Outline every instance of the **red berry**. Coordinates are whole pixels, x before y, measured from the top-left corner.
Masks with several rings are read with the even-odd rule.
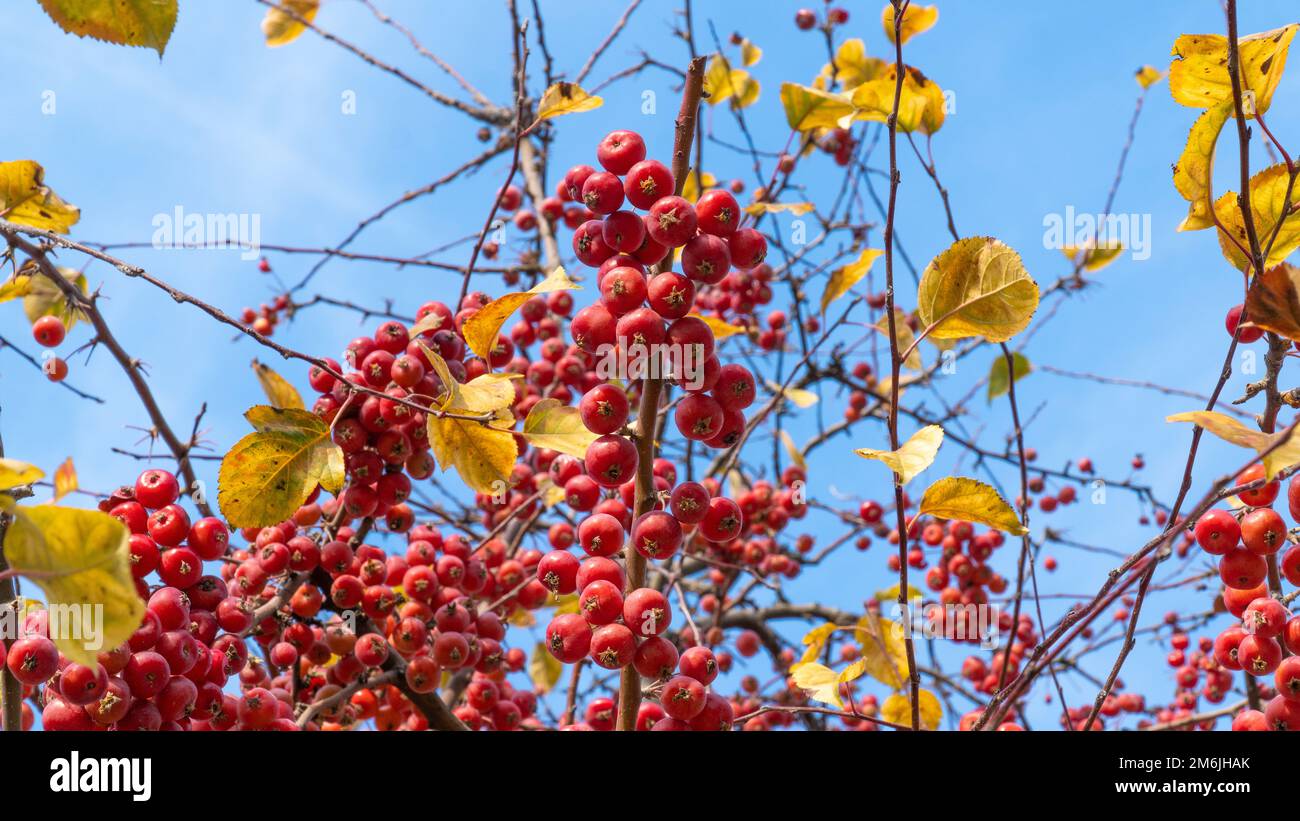
[[[660,560],[666,559],[675,553],[682,544],[682,529],[677,520],[667,512],[652,510],[638,518],[634,523],[631,534],[634,548],[642,555],[648,558]]]
[[[66,329],[62,321],[57,316],[47,315],[38,318],[32,325],[33,336],[38,343],[46,347],[56,347],[64,341],[66,334]]]
[[[741,212],[737,202],[732,194],[722,189],[716,189],[707,192],[700,197],[696,205],[696,210],[700,230],[705,233],[722,237],[727,237],[734,233],[740,220]]]
[[[1213,555],[1222,555],[1237,545],[1241,535],[1241,530],[1237,520],[1230,512],[1222,509],[1213,509],[1205,513],[1197,522],[1194,530],[1196,540],[1203,550]]]
[[[610,133],[598,144],[596,154],[599,162],[610,173],[621,176],[628,174],[634,165],[644,160],[646,155],[646,148],[643,138],[634,131],[618,130]]]
[[[1263,336],[1264,330],[1249,322],[1237,333],[1241,315],[1245,305],[1239,304],[1229,309],[1225,318],[1225,327],[1230,337],[1236,333],[1239,342],[1245,344],[1253,343]]]
[[[1279,481],[1273,480],[1256,489],[1236,494],[1243,504],[1253,507],[1262,507],[1271,505],[1276,498],[1280,490]],[[1245,470],[1236,477],[1235,481],[1236,487],[1252,483],[1265,478],[1265,471],[1262,464],[1255,464]]]
[[[1271,555],[1279,550],[1286,541],[1287,529],[1284,521],[1272,508],[1264,507],[1251,511],[1244,516],[1240,524],[1242,540],[1246,548],[1252,552],[1262,556]]]
[[[679,196],[666,196],[656,201],[650,208],[646,221],[650,238],[658,243],[671,248],[682,247],[694,236],[697,228],[697,217],[693,204]]]
[[[767,253],[767,242],[764,236],[756,229],[748,228],[741,228],[732,234],[729,241],[729,246],[732,264],[739,269],[748,271],[763,263]]]
[[[624,183],[624,191],[627,201],[637,208],[645,210],[650,208],[661,198],[673,194],[675,182],[671,171],[660,162],[653,160],[643,160],[635,164],[628,170]]]

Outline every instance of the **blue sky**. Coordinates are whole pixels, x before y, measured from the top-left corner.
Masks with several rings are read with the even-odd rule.
[[[259,213],[263,243],[315,247],[338,243],[363,216],[479,153],[474,124],[310,33],[285,48],[265,49],[258,26],[264,7],[250,1],[186,0],[165,57],[66,36],[30,0],[6,4],[7,29],[21,32],[22,68],[2,88],[5,159],[35,158],[45,166],[47,183],[83,210],[73,237],[94,242],[148,242],[156,214],[174,211]],[[1131,75],[1143,63],[1165,68],[1176,36],[1224,29],[1218,2],[1145,2],[1140,13],[1118,0],[1081,4],[949,0],[935,29],[908,42],[904,58],[952,93],[955,106],[933,147],[962,235],[994,235],[1020,251],[1031,274],[1044,286],[1068,271],[1064,257],[1043,245],[1043,219],[1067,209],[1095,213],[1104,203],[1139,88]],[[1185,209],[1169,174],[1197,112],[1175,105],[1162,82],[1148,96],[1114,211],[1151,216],[1152,254],[1143,262],[1125,256],[1102,273],[1099,285],[1071,298],[1024,350],[1034,363],[1209,392],[1227,343],[1222,316],[1240,297],[1240,280],[1221,258],[1212,232],[1175,233]],[[92,286],[102,286],[106,317],[126,349],[149,364],[150,382],[166,416],[182,431],[207,401],[206,436],[221,453],[248,430],[239,414],[263,398],[247,364],[258,355],[307,391],[305,372],[148,287],[97,264],[87,270]],[[1199,407],[1194,400],[1069,380],[1039,371],[1017,385],[1029,442],[1047,467],[1088,455],[1108,478],[1126,478],[1135,452],[1147,460],[1138,478],[1169,503],[1180,478],[1190,430],[1162,422],[1166,414]],[[134,479],[142,464],[109,453],[110,446],[134,450],[146,417],[118,367],[103,353],[71,360],[70,382],[109,401],[103,406],[77,400],[5,350],[0,353],[0,423],[9,455],[52,468],[71,454],[84,487],[102,491]],[[765,50],[755,74],[764,89],[746,116],[761,149],[779,150],[788,132],[776,93],[781,81],[809,82],[826,60],[819,35],[793,29],[794,3],[761,0],[741,16],[724,0],[694,2],[699,47],[709,51],[708,20],[723,39],[737,29]],[[473,16],[448,15],[446,3],[391,0],[381,5],[494,100],[510,99],[509,21],[502,3],[482,3]],[[560,121],[550,185],[569,164],[594,161],[594,143],[613,127],[641,130],[654,156],[668,156],[677,97],[671,77],[654,69],[603,90],[604,108]],[[414,255],[478,230],[508,167],[500,161],[393,215],[363,235],[354,251]],[[235,251],[138,250],[121,253],[174,285],[233,313],[271,298],[273,285]],[[388,297],[407,314],[428,298],[455,299],[457,274],[332,261],[307,291],[379,306]],[[886,444],[883,426],[868,422],[817,455],[808,488],[815,498],[888,496],[888,475],[849,451]],[[1082,542],[1130,551],[1152,536],[1132,495],[1112,489],[1104,506],[1082,504],[1036,519]],[[866,554],[847,551],[789,588],[789,597],[860,609],[862,599],[892,582],[879,544]],[[317,23],[450,94],[460,90],[355,1],[331,0]],[[547,38],[559,70],[574,75],[623,9],[619,2],[543,2]],[[898,227],[908,252],[919,267],[950,244],[935,189],[904,147]],[[590,75],[597,82],[638,61],[641,46],[664,62],[685,66],[686,46],[669,35],[676,3],[647,0]],[[318,306],[277,332],[276,339],[300,350],[336,356],[351,337],[372,331],[349,313]],[[1102,582],[1111,558],[1052,547],[1062,569],[1039,575],[1044,593],[1091,593]],[[1174,695],[1162,646],[1140,642],[1122,677],[1156,703]],[[1268,124],[1285,143],[1300,134],[1295,66],[1276,93]],[[988,449],[1001,449],[1010,424],[1005,404],[986,409],[980,394],[966,423]],[[853,19],[837,36],[864,38],[870,55],[886,52],[877,3],[850,4]],[[1294,20],[1293,2],[1255,0],[1242,9],[1242,32],[1273,28]],[[810,200],[834,196],[839,169],[818,154],[800,172]],[[1244,457],[1224,444],[1206,442],[1193,494]],[[706,143],[705,168],[720,178],[752,180],[748,158]],[[986,373],[995,352],[983,349],[939,386],[952,399]],[[1154,596],[1147,613],[1207,610],[1212,592]],[[35,352],[20,309],[0,305],[0,334]],[[1235,144],[1223,142],[1214,190],[1234,188]],[[276,272],[296,283],[313,258],[272,254]],[[731,115],[718,109],[705,121],[723,141],[741,140]],[[1066,679],[1071,704],[1091,701],[1092,685]],[[923,480],[941,476],[960,452],[950,444]],[[841,531],[811,517],[805,527],[825,543]],[[1035,726],[1055,726],[1055,708],[1034,702]],[[791,423],[798,441],[817,431],[813,413]],[[1093,655],[1090,670],[1104,676],[1115,650]],[[1012,576],[1014,548],[1003,548],[994,563]],[[844,398],[826,395],[826,420],[837,420]],[[640,113],[645,89],[658,94],[657,114]],[[903,272],[899,302],[910,309],[915,297]],[[1068,599],[1048,599],[1043,606],[1051,622]],[[443,258],[463,265],[470,249],[461,246]],[[355,94],[356,114],[339,113],[346,93]],[[1246,380],[1237,374],[1224,395],[1235,398]],[[478,287],[500,294],[501,284],[484,278]],[[1256,170],[1263,167],[1262,144],[1254,143]],[[215,488],[215,462],[202,475]],[[42,113],[51,91],[56,113]]]

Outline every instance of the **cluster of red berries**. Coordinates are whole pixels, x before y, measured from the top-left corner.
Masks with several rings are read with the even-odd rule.
[[[256,309],[249,307],[243,307],[240,315],[241,321],[244,325],[260,335],[268,337],[273,336],[274,330],[291,308],[291,302],[287,294],[277,294],[270,303],[263,303]],[[259,271],[264,274],[272,272],[270,261],[263,257],[258,262]]]
[[[47,348],[53,348],[59,346],[65,340],[67,329],[63,322],[59,317],[52,315],[46,315],[38,318],[33,324],[32,331],[34,339],[41,345]],[[44,357],[42,369],[49,381],[59,382],[66,378],[68,371],[68,366],[65,360],[57,356],[48,355]]]
[[[1300,729],[1300,656],[1300,617],[1293,617],[1284,604],[1270,594],[1268,580],[1270,560],[1277,563],[1280,578],[1300,587],[1300,547],[1292,545],[1285,521],[1272,507],[1280,492],[1280,481],[1274,480],[1235,496],[1242,506],[1235,511],[1214,508],[1198,518],[1193,530],[1196,543],[1208,554],[1219,557],[1219,576],[1225,586],[1221,595],[1224,608],[1243,623],[1221,631],[1199,661],[1205,670],[1242,671],[1257,677],[1272,677],[1274,688],[1261,681],[1260,694],[1270,699],[1263,711],[1245,709],[1234,718],[1233,729]],[[1292,478],[1288,485],[1287,500],[1292,520],[1300,520],[1300,478]],[[1236,487],[1257,483],[1266,478],[1263,465],[1254,465],[1236,477]],[[1182,698],[1197,683],[1194,674],[1178,664]]]

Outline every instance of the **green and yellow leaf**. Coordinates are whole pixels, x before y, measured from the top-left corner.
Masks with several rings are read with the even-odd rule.
[[[840,691],[842,685],[855,680],[861,676],[865,667],[864,661],[860,659],[839,673],[818,663],[810,663],[802,665],[790,674],[795,685],[807,691],[809,697],[814,700],[835,705],[838,709],[844,709]]]
[[[1178,161],[1174,166],[1173,177],[1175,188],[1191,204],[1187,216],[1178,227],[1179,231],[1199,230],[1213,226],[1213,210],[1212,191],[1213,164],[1217,140],[1232,110],[1232,101],[1226,101],[1209,109],[1199,116],[1190,131],[1186,145]]]
[[[528,675],[536,691],[540,694],[548,693],[558,682],[563,672],[563,664],[550,653],[544,642],[538,642],[533,649],[528,665]]]
[[[599,437],[592,433],[583,422],[578,408],[565,404],[554,398],[544,398],[531,408],[524,424],[523,435],[534,447],[545,448],[580,458],[585,457],[587,447]]]
[[[1023,354],[1016,352],[1012,354],[1013,360],[1013,373],[1009,375],[1006,359],[1002,354],[995,357],[991,366],[988,379],[987,398],[990,402],[994,399],[1009,392],[1012,379],[1017,382],[1032,371],[1031,363]]]
[[[1261,458],[1267,479],[1271,480],[1278,472],[1300,461],[1300,437],[1293,433],[1284,441],[1285,432],[1270,434],[1247,427],[1237,420],[1224,414],[1211,411],[1190,411],[1166,416],[1166,422],[1191,422],[1231,444],[1254,450],[1260,454],[1273,450]]]
[[[892,723],[909,727],[912,726],[910,694],[894,693],[889,696],[881,706],[881,718]],[[932,692],[924,689],[918,689],[918,697],[920,726],[927,730],[936,730],[942,720],[943,712],[940,702]]]
[[[910,3],[904,11],[901,22],[899,34],[904,45],[913,36],[926,31],[934,26],[937,21],[939,14],[938,6],[923,6]],[[892,4],[887,2],[882,11],[882,26],[890,43],[895,42],[895,34],[896,14]]]
[[[990,342],[1006,341],[1027,327],[1038,305],[1039,291],[1016,252],[991,236],[960,239],[933,260],[923,272],[918,293],[918,313],[923,329],[928,329],[928,336],[940,339],[959,339],[979,336]]]
[[[1265,269],[1276,266],[1300,246],[1300,185],[1295,190],[1288,193],[1289,174],[1284,163],[1269,167],[1253,176],[1250,181],[1250,203],[1256,233],[1263,251],[1272,240],[1272,248],[1265,261]],[[1243,215],[1236,192],[1228,192],[1218,198],[1214,205],[1215,213],[1232,238],[1221,230],[1217,232],[1222,253],[1226,259],[1241,271],[1252,273],[1250,258],[1241,251],[1250,247]]]
[[[94,666],[98,651],[106,651],[124,642],[139,627],[146,608],[136,589],[130,568],[129,531],[118,519],[100,511],[42,505],[12,508],[12,519],[4,540],[4,553],[12,569],[32,581],[43,590],[52,615],[64,620],[62,629],[53,632],[60,651],[73,662]]]
[[[178,13],[177,0],[54,0],[38,0],[46,12],[65,32],[120,45],[154,48],[161,57],[173,31]]]
[[[306,500],[318,485],[330,493],[340,493],[344,479],[343,451],[331,440],[330,428],[319,416],[307,410],[259,405],[249,409],[244,416],[256,431],[244,437],[223,457],[219,470],[218,501],[220,509],[232,526],[239,528],[268,526],[288,519]]]
[[[977,480],[964,477],[946,477],[935,482],[925,491],[917,515],[930,515],[941,518],[961,520],[985,525],[1015,535],[1023,535],[1028,532],[1012,508],[998,493],[994,488]]]

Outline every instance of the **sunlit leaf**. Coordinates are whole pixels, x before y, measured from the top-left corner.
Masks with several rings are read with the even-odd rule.
[[[40,164],[30,160],[0,162],[0,217],[12,222],[59,233],[67,233],[71,227],[79,221],[80,209],[65,201],[44,183],[44,169]]]
[[[839,128],[840,121],[854,113],[854,103],[846,96],[792,83],[783,83],[780,95],[789,126],[797,131],[806,131],[818,128]]]
[[[937,481],[925,490],[917,515],[930,515],[946,519],[954,519],[982,524],[1015,535],[1023,535],[1028,532],[1012,508],[998,493],[994,488],[977,480],[964,477],[947,477]]]
[[[1235,445],[1253,450],[1260,454],[1272,449],[1262,460],[1266,478],[1271,480],[1278,472],[1300,461],[1300,435],[1293,433],[1284,441],[1285,432],[1269,434],[1246,426],[1232,417],[1214,411],[1190,411],[1166,416],[1166,422],[1190,422],[1199,426],[1225,441]]]
[[[277,408],[294,408],[301,409],[305,407],[299,392],[286,380],[267,365],[254,358],[251,365],[265,394],[272,405]]]
[[[923,6],[913,3],[904,10],[900,28],[900,37],[904,44],[913,36],[926,31],[936,24],[939,14],[938,6]],[[896,14],[892,3],[886,3],[882,11],[882,26],[888,39],[892,44],[895,40],[895,32]]]
[[[762,58],[763,50],[747,38],[741,42],[742,64],[748,67],[755,65]]]
[[[263,527],[285,521],[302,505],[318,485],[336,495],[342,488],[344,477],[343,451],[331,440],[329,426],[317,415],[307,410],[259,405],[249,409],[244,416],[256,431],[242,438],[222,459],[219,472],[218,505],[233,527]]]
[[[936,425],[930,425],[920,429],[896,450],[888,451],[863,448],[854,451],[858,456],[882,462],[901,478],[901,483],[905,484],[932,464],[942,443],[944,435],[943,427]]]
[[[821,298],[820,309],[823,314],[831,303],[843,296],[869,272],[876,259],[883,254],[883,250],[867,248],[863,250],[856,261],[836,269],[832,272]]]
[[[592,96],[575,84],[564,82],[557,82],[546,89],[540,102],[537,113],[538,120],[544,120],[563,115],[590,111],[603,105],[603,99],[598,96]]]
[[[868,57],[863,39],[852,38],[844,41],[837,49],[834,63],[835,77],[845,91],[850,91],[862,84],[875,78],[887,64],[883,60]]]
[[[780,437],[783,445],[788,455],[793,463],[802,470],[807,471],[807,465],[806,460],[803,454],[795,444],[789,432],[781,428]]]
[[[1006,341],[1028,326],[1038,305],[1039,291],[1016,252],[991,236],[960,239],[932,261],[923,272],[918,293],[918,313],[923,329],[929,329],[928,337],[958,339],[979,336],[990,342]]]
[[[860,618],[855,628],[855,635],[867,675],[896,690],[901,689],[910,676],[903,625],[869,612]]]
[[[716,317],[709,315],[690,314],[690,316],[697,318],[704,322],[709,327],[717,341],[720,341],[734,335],[746,332],[744,327],[730,324]]]
[[[1256,234],[1263,251],[1272,240],[1274,244],[1263,265],[1266,269],[1280,263],[1300,246],[1300,210],[1296,207],[1300,197],[1300,186],[1289,192],[1289,176],[1285,164],[1277,164],[1262,171],[1250,178],[1250,203]],[[1217,232],[1222,253],[1239,270],[1246,272],[1252,268],[1250,258],[1241,250],[1250,248],[1245,222],[1236,192],[1228,192],[1218,198],[1214,206],[1216,215],[1236,243],[1221,230]]]
[[[0,492],[16,487],[29,485],[44,477],[44,472],[37,466],[14,459],[0,457]]]
[[[1062,252],[1072,263],[1080,266],[1083,271],[1095,272],[1103,269],[1117,259],[1125,250],[1123,245],[1117,242],[1105,242],[1100,245],[1090,243],[1084,246],[1067,245],[1062,248]]]
[[[821,702],[833,704],[840,709],[844,709],[840,691],[842,685],[861,677],[866,664],[860,659],[839,673],[820,664],[814,663],[804,664],[792,672],[791,677],[795,685],[807,691],[810,698]]]
[[[66,329],[70,330],[82,316],[82,311],[70,303],[62,289],[48,277],[35,273],[36,265],[25,265],[19,272],[20,277],[29,272],[23,298],[24,312],[29,322],[34,323],[43,316],[55,316],[62,321]],[[85,296],[88,291],[88,282],[85,276],[75,269],[64,267],[59,267],[55,270]]]
[[[493,348],[497,345],[501,327],[508,318],[533,296],[561,290],[578,290],[582,287],[570,280],[562,266],[557,266],[547,277],[527,291],[506,294],[490,302],[465,321],[463,329],[464,338],[473,352],[485,360],[489,359]]]
[[[59,631],[50,631],[61,652],[72,661],[93,667],[98,651],[107,651],[124,642],[140,625],[146,606],[136,589],[130,568],[129,531],[119,520],[101,511],[39,505],[10,509],[12,519],[4,540],[4,553],[12,569],[31,580],[44,591],[51,613],[65,620]]]
[[[1225,36],[1196,34],[1177,37],[1171,53],[1174,57],[1169,70],[1170,91],[1176,103],[1195,108],[1208,108],[1233,99],[1232,80],[1228,73],[1228,41]],[[1239,38],[1239,52],[1243,91],[1253,98],[1253,104],[1245,104],[1246,117],[1253,117],[1253,111],[1266,112],[1283,73],[1290,44],[1299,26],[1293,23],[1284,27]]]
[[[892,693],[881,706],[881,718],[892,723],[909,727],[912,726],[910,693]],[[918,689],[919,726],[927,730],[936,730],[942,720],[943,712],[940,702],[932,692],[924,689]]]
[[[599,437],[586,428],[578,408],[565,404],[554,398],[544,398],[530,410],[524,424],[523,435],[533,446],[553,450],[584,459],[588,446]]]
[[[161,57],[173,31],[177,17],[178,0],[69,0],[38,0],[48,15],[66,32],[120,45],[154,48]]]
[[[1178,161],[1174,166],[1173,177],[1175,188],[1191,204],[1187,216],[1178,227],[1179,231],[1199,230],[1213,226],[1213,203],[1211,199],[1215,147],[1220,134],[1233,108],[1230,100],[1209,109],[1199,116],[1189,133],[1186,145]]]

